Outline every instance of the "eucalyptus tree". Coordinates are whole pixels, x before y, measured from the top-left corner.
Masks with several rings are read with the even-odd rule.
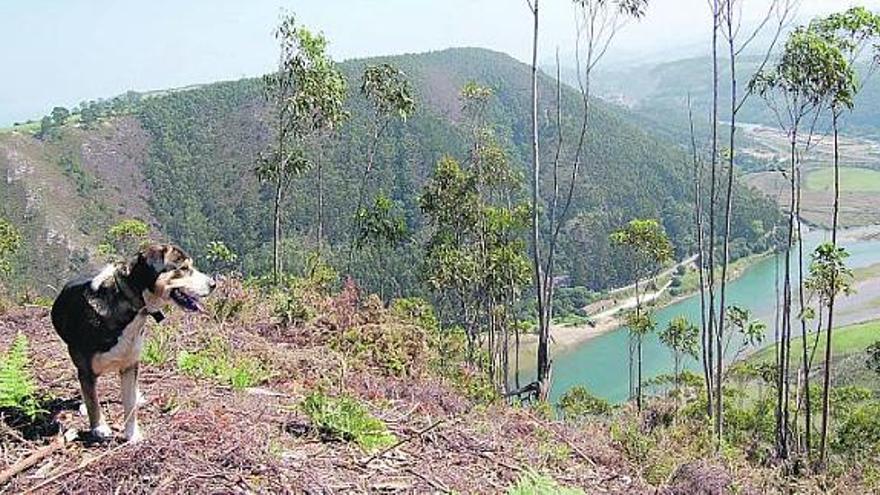
[[[743,12],[747,0],[709,0],[713,22],[712,39],[713,90],[712,95],[710,168],[708,227],[708,246],[704,246],[702,218],[697,218],[698,244],[698,268],[706,286],[704,290],[708,295],[708,303],[704,304],[701,316],[702,340],[708,342],[704,347],[703,358],[707,363],[707,411],[715,420],[716,446],[720,446],[723,424],[723,398],[721,394],[720,377],[723,366],[722,348],[724,340],[727,277],[730,258],[731,225],[734,208],[733,201],[734,169],[737,115],[753,94],[752,86],[740,95],[737,69],[739,57],[752,47],[753,43],[769,31],[772,42],[764,49],[758,72],[766,66],[780,36],[792,16],[799,0],[768,0],[766,9],[752,30],[742,30]],[[718,201],[719,162],[722,156],[719,144],[720,104],[720,41],[726,45],[729,68],[730,104],[728,146],[723,155],[727,165],[724,201],[724,224],[718,299],[716,308],[716,248]]]
[[[431,235],[425,247],[424,274],[429,286],[446,306],[452,306],[457,322],[465,328],[469,345],[469,355],[474,361],[477,347],[488,349],[487,376],[502,389],[509,383],[509,362],[507,358],[510,330],[517,331],[515,304],[528,280],[528,262],[525,243],[522,238],[528,222],[528,207],[519,201],[522,178],[512,167],[505,151],[484,118],[493,95],[491,89],[469,82],[461,92],[462,111],[472,132],[471,152],[464,165],[449,157],[441,160],[423,192],[419,202],[431,228]],[[480,345],[483,335],[489,339],[485,346]]]
[[[343,108],[346,94],[346,81],[327,53],[327,41],[323,35],[314,33],[303,26],[297,25],[294,14],[284,15],[274,34],[280,49],[277,70],[263,77],[264,94],[269,104],[271,126],[274,136],[269,148],[259,156],[255,169],[258,179],[273,184],[273,280],[278,283],[283,272],[282,259],[282,215],[285,193],[294,177],[308,169],[310,162],[305,149],[309,138],[328,129],[333,130],[347,116]]]
[[[835,280],[837,276],[847,277],[843,263],[847,253],[838,248],[837,236],[840,206],[840,170],[839,135],[840,121],[843,115],[854,108],[855,98],[863,87],[865,81],[876,70],[880,53],[877,42],[880,37],[880,17],[863,7],[854,7],[844,12],[834,14],[811,23],[810,27],[838,48],[847,60],[847,65],[840,63],[827,66],[828,84],[830,88],[827,104],[831,115],[833,142],[834,194],[832,212],[832,239],[830,245],[819,246],[813,254],[811,273],[812,288],[820,293],[820,299],[827,309],[826,350],[823,378],[823,406],[820,447],[820,464],[826,463],[826,449],[829,408],[831,350],[835,299],[840,291],[848,289],[848,282]],[[869,45],[874,52],[867,60],[867,73],[861,81],[854,66],[862,57],[864,51]]]
[[[653,329],[653,325],[648,325],[649,318],[642,314],[642,303],[640,285],[642,281],[656,274],[658,269],[672,260],[673,247],[664,229],[655,219],[634,219],[624,227],[611,234],[610,239],[612,243],[626,249],[635,279],[634,289],[636,306],[634,315],[629,325],[630,337],[629,361],[631,384],[634,359],[636,355],[636,374],[635,387],[638,410],[642,409],[642,342],[645,335]]]
[[[845,249],[837,246],[834,242],[826,242],[817,247],[813,253],[810,268],[810,274],[806,281],[806,286],[818,296],[821,304],[829,309],[826,329],[826,344],[823,377],[822,423],[821,421],[819,462],[823,465],[826,461],[828,425],[830,414],[830,380],[832,361],[832,339],[833,319],[830,311],[836,297],[841,294],[848,294],[852,292],[853,273],[846,265],[846,259],[849,255]]]
[[[360,92],[372,107],[372,114],[370,122],[371,134],[363,170],[354,217],[354,224],[348,264],[350,268],[354,251],[358,244],[356,240],[360,226],[359,222],[369,186],[369,176],[374,166],[379,144],[394,119],[405,121],[414,113],[416,107],[412,89],[405,73],[388,63],[369,65],[363,71]]]
[[[539,143],[538,47],[540,19],[540,0],[526,0],[532,19],[531,110],[532,165],[531,176],[531,244],[532,266],[538,316],[537,388],[539,397],[544,400],[549,392],[551,369],[549,350],[557,243],[560,235],[568,219],[581,167],[585,160],[584,153],[586,145],[591,107],[591,81],[593,72],[606,53],[617,33],[627,20],[642,18],[649,0],[574,0],[577,31],[576,54],[579,88],[582,100],[581,124],[566,185],[561,178],[560,163],[565,140],[562,134],[561,83],[557,66],[556,117],[557,139],[551,170],[552,178],[552,191],[546,198],[540,190],[541,169]],[[547,220],[543,225],[540,210],[542,204],[547,204]]]
[[[778,354],[777,403],[777,452],[780,457],[787,458],[789,454],[789,384],[790,350],[792,322],[792,293],[791,252],[795,238],[795,227],[800,231],[800,220],[797,215],[800,184],[800,156],[799,141],[804,137],[808,147],[820,112],[837,87],[840,75],[852,70],[840,49],[825,36],[812,29],[800,26],[790,34],[781,57],[775,66],[756,75],[749,86],[763,96],[776,116],[780,127],[787,133],[789,142],[789,168],[782,173],[788,178],[789,194],[788,229],[783,288],[782,315],[780,334],[781,347]],[[806,332],[806,323],[802,318],[802,333]],[[803,302],[800,313],[804,314]],[[802,128],[809,123],[807,131]],[[802,130],[807,136],[801,136]]]
[[[658,335],[660,342],[672,352],[674,366],[673,373],[676,395],[680,395],[681,364],[685,357],[690,357],[697,360],[699,353],[699,347],[700,329],[693,324],[685,316],[676,316],[669,323]]]

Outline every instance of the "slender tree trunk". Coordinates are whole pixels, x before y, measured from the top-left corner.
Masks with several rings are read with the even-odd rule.
[[[318,217],[317,227],[316,242],[317,251],[320,257],[322,252],[324,233],[324,212],[323,167],[323,156],[321,156],[318,161],[317,166],[317,195],[318,209],[317,213]]]
[[[364,205],[368,183],[369,175],[374,165],[376,150],[379,141],[384,131],[387,121],[381,124],[376,124],[370,144],[368,145],[367,158],[362,174],[361,183],[359,189],[357,202],[350,235],[350,243],[346,271],[351,272],[354,254],[360,227],[360,213]],[[380,118],[377,112],[376,120]]]
[[[275,284],[279,283],[283,268],[281,256],[282,256],[281,243],[282,236],[281,217],[281,209],[283,190],[283,179],[279,177],[276,183],[276,187],[274,199],[274,206],[273,215],[274,219],[273,228],[273,279]]]
[[[797,160],[796,152],[797,140],[797,131],[795,126],[791,132],[790,152],[791,156],[790,171],[790,189],[789,220],[787,246],[785,257],[784,285],[783,290],[782,333],[781,367],[779,371],[778,411],[777,432],[778,453],[780,458],[787,460],[789,443],[788,435],[789,421],[789,375],[791,328],[791,252],[793,247],[796,207],[796,182]]]
[[[720,13],[719,0],[713,0],[713,26],[712,49],[713,73],[713,100],[711,130],[711,155],[709,209],[708,286],[709,299],[708,303],[709,341],[709,353],[708,360],[711,366],[714,362],[713,357],[715,352],[711,343],[716,340],[715,317],[715,252],[716,192],[717,182],[718,148],[719,92],[718,37],[720,25]],[[712,405],[710,401],[710,417],[714,414]],[[716,397],[707,399],[717,402],[720,398]]]
[[[731,98],[727,180],[725,203],[725,222],[722,263],[720,285],[718,322],[716,343],[717,347],[716,364],[716,413],[715,418],[716,448],[720,449],[723,436],[723,337],[725,325],[726,307],[726,295],[727,279],[730,254],[730,240],[732,216],[736,126],[737,106],[737,91],[736,56],[734,42],[732,2],[728,0],[726,4],[727,8],[727,37],[729,53],[730,81]]]
[[[802,349],[802,357],[803,361],[802,365],[804,389],[805,421],[805,445],[808,460],[812,456],[811,445],[811,427],[812,423],[810,382],[809,377],[810,370],[808,356],[808,335],[806,319],[803,317],[805,308],[804,271],[803,272],[804,258],[804,249],[803,242],[802,223],[800,218],[801,206],[801,174],[799,170],[796,175],[798,183],[797,192],[797,225],[799,258],[798,268],[799,272],[799,318],[801,325]]]
[[[705,252],[703,227],[702,182],[702,166],[698,156],[691,103],[689,94],[688,99],[688,110],[693,166],[694,192],[695,230],[697,242],[697,267],[700,287],[701,329],[701,359],[703,368],[704,382],[707,400],[706,417],[712,416],[712,366],[708,359],[708,346],[712,345],[709,340],[707,322],[705,268]]]
[[[547,309],[546,290],[544,286],[544,277],[541,266],[540,243],[539,195],[540,179],[539,140],[538,113],[538,44],[539,22],[539,0],[533,0],[530,4],[533,17],[533,43],[531,73],[532,133],[532,160],[533,164],[531,217],[533,266],[536,291],[539,339],[537,357],[537,380],[539,387],[539,398],[544,400],[549,392],[550,367],[549,348],[549,323],[546,319],[548,314]]]
[[[641,339],[640,334],[634,332],[634,329],[631,329],[631,338],[635,347],[634,351],[635,351],[637,363],[635,391],[636,390],[637,409],[640,413],[642,410],[642,392],[641,388],[642,380],[641,358],[642,360],[641,349]],[[637,320],[640,319],[641,313],[641,304],[639,286],[639,280],[637,277],[635,285],[636,311]],[[633,353],[631,350],[630,358],[631,362],[633,359]]]
[[[835,291],[832,290],[828,302],[828,317],[826,331],[826,340],[825,359],[823,377],[822,415],[819,460],[823,469],[827,466],[827,437],[830,412],[830,396],[833,336],[832,338],[835,297]],[[840,185],[839,160],[839,115],[836,108],[832,107],[832,118],[834,158],[834,200],[832,218],[832,245],[837,248],[837,234],[839,219]],[[832,274],[831,287],[837,286],[834,274]]]

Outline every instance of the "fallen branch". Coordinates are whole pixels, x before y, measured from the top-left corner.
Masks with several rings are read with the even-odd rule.
[[[60,434],[55,437],[51,443],[38,449],[23,459],[14,464],[0,473],[0,485],[5,484],[17,475],[35,465],[43,459],[47,457],[63,447],[67,442],[68,434]]]
[[[406,438],[397,442],[373,455],[364,461],[360,462],[361,466],[366,466],[374,460],[383,456],[389,452],[414,439],[419,437],[432,430],[444,423],[446,419],[441,419],[421,430],[420,430]]]
[[[37,493],[41,493],[40,490],[45,487],[50,485],[58,480],[82,469],[104,458],[121,450],[126,447],[130,447],[131,443],[124,443],[108,450],[101,454],[86,460],[73,468],[68,469],[22,492],[22,495]]]
[[[453,493],[451,489],[438,479],[432,478],[420,473],[412,468],[407,468],[406,471],[411,474],[421,479],[427,483],[434,488],[444,493]]]

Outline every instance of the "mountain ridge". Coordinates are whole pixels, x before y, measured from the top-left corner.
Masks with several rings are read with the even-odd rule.
[[[242,255],[240,267],[245,273],[258,273],[266,268],[269,228],[267,193],[250,171],[271,132],[262,117],[266,109],[257,77],[128,97],[127,108],[103,119],[92,129],[82,129],[75,122],[64,125],[57,140],[41,141],[18,130],[0,135],[0,170],[11,171],[23,160],[10,159],[10,150],[30,149],[27,160],[44,172],[61,168],[58,191],[75,192],[84,200],[66,209],[79,238],[67,256],[49,256],[53,274],[66,275],[94,258],[93,246],[112,222],[130,214],[150,221],[160,235],[169,237],[201,257],[209,241],[222,240]],[[459,125],[458,91],[470,80],[494,89],[490,118],[496,133],[516,167],[525,173],[528,166],[530,91],[528,67],[509,55],[484,49],[457,48],[425,53],[351,60],[338,64],[349,83],[348,105],[352,115],[329,146],[323,147],[326,225],[324,229],[333,249],[347,241],[357,177],[365,147],[369,109],[356,90],[361,69],[369,63],[392,62],[407,74],[414,87],[419,110],[406,123],[394,122],[378,151],[370,195],[383,190],[403,208],[409,229],[417,239],[424,227],[418,207],[418,193],[441,156],[466,157],[466,138]],[[562,268],[573,276],[576,283],[600,289],[628,278],[624,260],[615,258],[606,234],[635,216],[660,217],[681,254],[688,252],[690,222],[688,161],[684,151],[641,128],[629,111],[595,100],[585,164],[578,186],[574,215],[563,248]],[[147,186],[134,200],[148,205],[148,215],[114,197],[126,196],[127,186],[93,163],[96,157],[82,143],[89,138],[110,141],[120,122],[132,127],[126,132],[146,142],[141,150],[128,149],[123,136],[118,143],[117,156],[128,156]],[[288,266],[302,266],[316,227],[315,178],[312,171],[295,181],[285,217],[296,253]],[[543,73],[540,79],[542,144],[545,161],[548,165],[556,128],[551,118],[556,83]],[[748,232],[750,222],[756,218],[769,226],[778,220],[770,203],[743,187],[739,193],[753,199],[754,209],[743,212],[736,224],[745,245],[761,237]],[[579,124],[580,94],[563,87],[563,125],[571,142]],[[17,206],[5,206],[0,212],[19,224],[26,220],[31,241],[45,237],[45,229],[33,228],[38,218],[19,201]],[[419,284],[409,253],[397,254],[389,269],[409,288]],[[366,278],[372,262],[365,260],[354,272]],[[563,149],[563,171],[569,166],[572,150],[570,144]],[[46,285],[52,278],[31,273],[27,277]],[[15,195],[15,186],[8,180],[0,194]],[[84,195],[82,182],[91,180],[96,185]],[[67,152],[69,165],[60,164]],[[31,266],[24,258],[17,266]]]

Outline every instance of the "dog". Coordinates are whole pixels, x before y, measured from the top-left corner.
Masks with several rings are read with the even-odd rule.
[[[53,303],[50,317],[55,330],[66,344],[77,373],[92,435],[99,440],[109,439],[112,433],[104,418],[98,398],[96,383],[99,376],[115,371],[120,373],[122,402],[124,411],[124,432],[127,442],[137,442],[142,438],[137,419],[139,395],[137,382],[140,356],[144,341],[144,329],[147,318],[152,316],[158,323],[164,318],[161,309],[172,302],[187,311],[204,311],[199,299],[208,296],[216,286],[215,280],[194,267],[192,258],[177,246],[166,244],[155,244],[145,247],[128,262],[108,265],[97,276],[75,279],[66,284]]]

